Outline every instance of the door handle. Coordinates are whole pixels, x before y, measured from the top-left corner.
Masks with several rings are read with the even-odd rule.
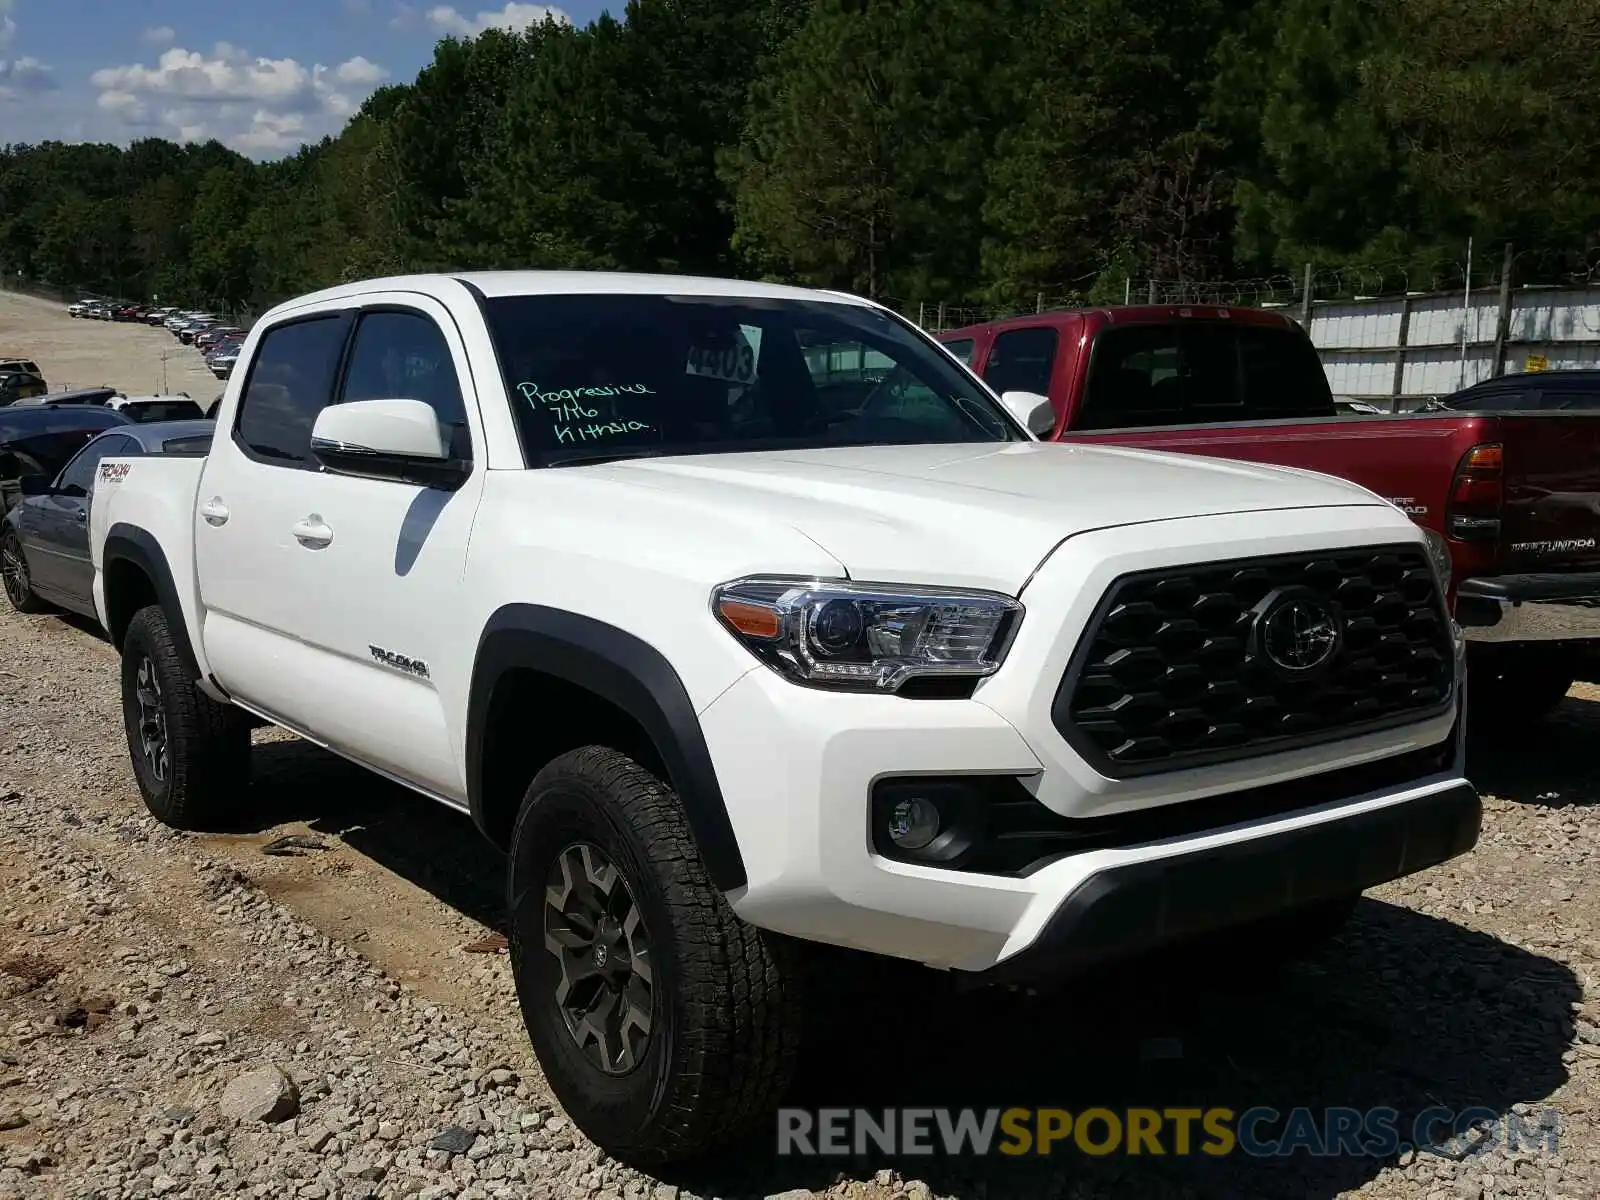
[[[319,514],[311,514],[294,524],[291,531],[298,542],[309,549],[321,549],[332,543],[333,531],[323,521]]]
[[[201,515],[206,522],[213,526],[220,526],[226,523],[229,517],[229,510],[223,503],[220,497],[213,497],[204,503],[200,509]]]
[[[75,513],[75,520],[79,523],[86,523],[88,513],[86,509],[80,507]]]

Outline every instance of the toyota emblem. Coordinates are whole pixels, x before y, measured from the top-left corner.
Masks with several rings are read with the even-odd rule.
[[[1338,651],[1341,640],[1340,622],[1334,609],[1319,599],[1301,598],[1287,601],[1267,611],[1262,618],[1259,635],[1261,650],[1274,667],[1291,674],[1302,674],[1326,665]]]

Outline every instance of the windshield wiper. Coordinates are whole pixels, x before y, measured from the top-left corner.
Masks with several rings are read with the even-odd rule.
[[[662,456],[665,451],[652,447],[634,447],[636,448],[608,451],[580,452],[546,461],[545,465],[549,467],[557,467],[579,465],[593,465],[639,458]]]

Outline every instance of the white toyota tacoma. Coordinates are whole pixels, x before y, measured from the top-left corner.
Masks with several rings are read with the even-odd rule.
[[[619,1158],[642,1164],[694,1156],[769,1120],[795,1064],[808,963],[822,945],[919,962],[981,984],[1054,977],[1202,934],[1333,930],[1363,889],[1447,860],[1475,844],[1482,808],[1461,770],[1461,642],[1446,607],[1448,555],[1405,515],[1361,487],[1310,473],[1122,449],[1039,444],[1027,431],[1027,394],[998,397],[938,344],[885,308],[851,296],[748,283],[599,273],[486,273],[395,278],[342,286],[282,304],[254,325],[222,400],[209,456],[103,461],[91,512],[95,604],[121,655],[125,728],[137,782],[152,813],[178,828],[227,822],[247,799],[251,726],[270,721],[465,814],[507,854],[511,956],[527,1029],[556,1095],[588,1136]]]

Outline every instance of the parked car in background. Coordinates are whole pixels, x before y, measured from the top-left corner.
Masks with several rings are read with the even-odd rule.
[[[108,402],[109,406],[117,410],[136,422],[164,422],[197,419],[205,417],[201,406],[186,395],[174,395],[126,396],[113,399]]]
[[[34,360],[12,357],[0,356],[0,373],[24,373],[38,375],[43,375],[39,366]]]
[[[1472,714],[1503,727],[1540,718],[1560,702],[1600,642],[1600,413],[1447,410],[1385,415],[1339,415],[1317,352],[1302,327],[1281,313],[1196,305],[1115,307],[1043,313],[940,333],[940,340],[989,384],[1041,438],[1086,446],[1121,445],[1291,466],[1336,475],[1360,483],[1445,539],[1453,561],[1455,613],[1470,642]],[[865,405],[879,412],[916,401],[890,378],[867,371]]]
[[[174,308],[169,306],[155,309],[148,313],[145,319],[148,324],[155,325],[162,325],[178,311]]]
[[[107,457],[126,459],[154,455],[203,455],[208,453],[215,424],[205,421],[177,421],[118,427],[95,435],[56,474],[28,473],[19,477],[18,498],[0,525],[0,569],[7,598],[16,612],[35,613],[52,604],[95,620],[88,538],[88,512],[99,478],[99,464]]]
[[[125,395],[117,389],[107,386],[77,389],[38,395],[17,400],[10,406],[14,408],[40,406],[81,405],[85,404],[102,405]]]
[[[207,352],[219,343],[230,339],[243,337],[244,331],[238,327],[225,325],[216,325],[197,334],[193,340],[196,347]]]
[[[27,474],[53,476],[92,437],[109,428],[131,425],[130,418],[105,406],[78,405],[42,407],[11,407],[0,410],[0,516],[16,498],[20,477]]]
[[[224,380],[229,379],[241,353],[242,340],[223,343],[214,351],[206,356],[206,365],[217,378]]]
[[[69,305],[67,309],[69,317],[76,318],[83,316],[86,309],[91,306],[93,302],[89,300],[80,300]]]
[[[210,320],[198,320],[178,329],[178,339],[183,344],[192,345],[196,337],[205,332],[209,331],[215,327],[215,322]]]
[[[21,371],[0,373],[0,407],[10,406],[20,399],[42,395],[48,391],[48,385],[42,377],[36,374]]]
[[[1518,413],[1537,412],[1588,411],[1600,409],[1600,370],[1589,369],[1514,374],[1486,380],[1435,400],[1424,406],[1426,411]]]

